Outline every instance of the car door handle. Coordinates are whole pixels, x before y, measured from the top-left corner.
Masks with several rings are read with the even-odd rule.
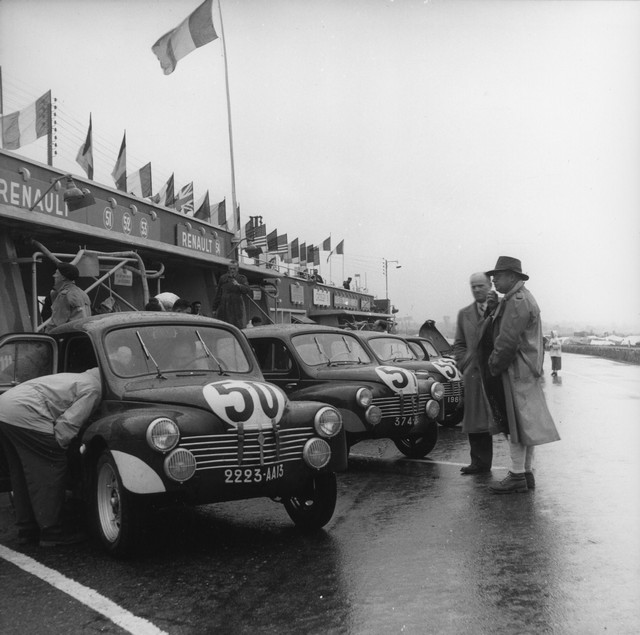
[[[285,390],[291,390],[297,387],[297,382],[291,382],[284,385]]]

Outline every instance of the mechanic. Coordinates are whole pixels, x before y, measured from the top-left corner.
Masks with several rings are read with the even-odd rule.
[[[511,468],[506,478],[488,487],[495,494],[520,493],[536,487],[533,471],[534,446],[560,440],[559,435],[548,409],[541,384],[543,342],[540,310],[534,297],[524,284],[530,277],[523,273],[520,259],[504,256],[500,256],[493,270],[485,272],[492,277],[497,292],[504,295],[483,325],[480,337],[483,355],[486,360],[483,377],[492,407],[497,428],[492,425],[492,432],[504,431],[508,435],[511,461]]]
[[[52,299],[51,316],[44,326],[44,331],[49,332],[54,328],[71,321],[91,315],[91,303],[89,297],[83,290],[76,286],[75,280],[79,278],[79,269],[71,263],[60,263],[53,276],[54,284],[51,294]]]
[[[490,407],[482,385],[482,376],[477,347],[479,342],[480,328],[484,318],[492,282],[487,274],[481,272],[472,274],[470,278],[470,288],[475,301],[459,311],[453,348],[453,352],[464,381],[464,414],[461,429],[468,435],[471,463],[461,468],[461,472],[465,475],[489,472],[491,468],[493,455],[493,442],[489,427],[492,416]]]
[[[20,384],[0,395],[0,440],[7,460],[13,492],[19,544],[26,544],[39,541],[40,546],[49,547],[76,543],[83,539],[82,535],[63,530],[62,514],[65,497],[65,484],[67,473],[67,448],[99,403],[102,395],[99,368],[94,368],[82,373],[62,373],[40,377]]]

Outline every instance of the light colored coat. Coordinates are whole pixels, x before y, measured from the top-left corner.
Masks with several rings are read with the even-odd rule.
[[[546,404],[541,382],[543,355],[543,342],[540,310],[534,297],[524,285],[524,281],[520,281],[502,298],[491,319],[487,319],[493,331],[493,350],[488,361],[489,372],[494,376],[501,375],[504,388],[510,437],[510,441],[529,446],[552,442],[561,439]]]
[[[456,332],[453,347],[453,351],[459,370],[463,373],[464,387],[464,417],[462,423],[462,429],[466,434],[488,432],[492,417],[490,407],[482,384],[481,369],[478,354],[478,346],[480,334],[480,327],[484,318],[479,313],[476,302],[460,310],[458,314]]]

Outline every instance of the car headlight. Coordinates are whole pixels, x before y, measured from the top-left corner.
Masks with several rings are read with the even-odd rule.
[[[372,404],[373,399],[373,395],[372,391],[368,388],[362,387],[357,391],[356,396],[356,401],[361,407],[366,408]]]
[[[331,458],[331,449],[329,445],[324,439],[312,438],[305,443],[303,450],[303,458],[307,465],[312,468],[319,469],[327,465]]]
[[[382,418],[382,413],[381,409],[377,406],[372,406],[367,409],[365,416],[368,423],[372,425],[378,425]]]
[[[172,452],[165,458],[164,465],[164,470],[168,477],[177,482],[183,482],[189,479],[194,475],[196,468],[196,461],[194,455],[188,450],[184,448],[178,448]]]
[[[438,402],[433,400],[429,400],[425,406],[425,411],[427,415],[430,419],[436,419],[440,411],[440,406]]]
[[[328,438],[332,437],[339,433],[342,427],[342,418],[339,412],[334,408],[327,406],[319,409],[314,418],[314,426],[316,431],[320,436]]]
[[[153,449],[162,452],[166,452],[171,450],[178,444],[180,437],[179,429],[174,421],[165,417],[161,417],[152,421],[149,425],[146,432],[146,439],[149,446]]]
[[[430,391],[433,398],[437,400],[442,400],[445,393],[445,389],[442,383],[438,382],[434,382],[431,386]]]

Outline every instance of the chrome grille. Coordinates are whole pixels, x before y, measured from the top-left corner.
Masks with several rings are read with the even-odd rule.
[[[402,416],[412,416],[425,413],[424,407],[428,399],[428,395],[405,395],[397,394],[391,397],[373,398],[373,405],[377,406],[381,409],[383,418]]]
[[[237,431],[220,434],[189,436],[182,437],[179,447],[186,448],[192,452],[196,460],[196,471],[212,469],[217,469],[271,465],[282,462],[301,460],[304,443],[314,435],[310,428],[278,429],[278,444],[273,430],[244,430],[242,444]],[[261,450],[259,438],[262,434],[263,441]]]
[[[445,391],[444,393],[445,397],[463,397],[463,381],[451,381],[446,383],[444,381],[443,384]]]

